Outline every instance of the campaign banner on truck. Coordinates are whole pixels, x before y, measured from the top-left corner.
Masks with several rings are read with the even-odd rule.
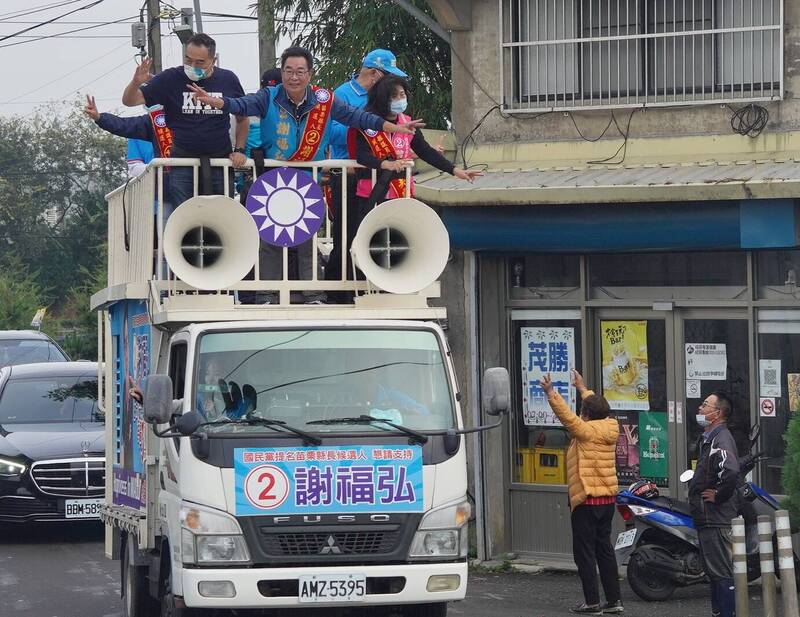
[[[574,328],[554,327],[521,327],[521,362],[523,413],[524,424],[529,426],[560,425],[547,400],[547,396],[539,384],[542,376],[549,373],[553,382],[554,389],[560,393],[573,411],[575,410],[575,390],[570,384],[570,369],[575,367],[575,341]]]
[[[325,514],[422,512],[424,504],[422,448],[418,446],[359,445],[355,446],[259,448],[235,448],[234,455],[236,514],[242,516],[289,514]]]
[[[646,411],[650,409],[648,374],[647,321],[601,321],[602,372],[603,394],[612,409],[619,410],[635,410]]]

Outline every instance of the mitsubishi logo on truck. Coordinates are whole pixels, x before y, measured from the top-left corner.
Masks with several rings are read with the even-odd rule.
[[[323,546],[319,553],[320,555],[335,554],[342,554],[341,550],[336,544],[334,537],[331,535],[326,539],[327,546]]]

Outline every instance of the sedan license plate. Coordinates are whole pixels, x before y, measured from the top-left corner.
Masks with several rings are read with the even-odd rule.
[[[69,499],[65,500],[65,517],[68,519],[98,519],[101,508],[104,503],[104,499],[99,498],[97,499]]]
[[[630,529],[630,530],[620,533],[617,538],[615,545],[615,550],[625,548],[631,546],[634,542],[636,537],[637,531],[636,529]]]
[[[299,603],[319,603],[363,601],[366,595],[366,575],[352,574],[350,575],[304,575],[299,577]]]

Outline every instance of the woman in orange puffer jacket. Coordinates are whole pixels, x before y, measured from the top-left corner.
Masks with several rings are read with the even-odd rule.
[[[610,537],[618,485],[615,463],[615,454],[619,431],[618,421],[610,415],[610,407],[605,398],[588,389],[580,373],[572,369],[573,384],[583,398],[579,415],[575,414],[554,387],[549,374],[542,378],[541,385],[547,394],[549,405],[572,437],[566,456],[574,558],[582,584],[585,602],[570,610],[578,614],[601,615],[605,613],[622,613],[624,609],[621,600],[617,565]],[[600,605],[597,578],[598,568],[606,600],[604,605]]]

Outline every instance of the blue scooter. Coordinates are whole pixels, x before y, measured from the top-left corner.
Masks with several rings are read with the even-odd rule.
[[[626,522],[626,530],[617,537],[615,548],[618,565],[627,565],[627,579],[633,591],[645,601],[667,601],[676,588],[708,582],[700,556],[698,536],[693,524],[688,503],[658,494],[654,484],[641,480],[617,495],[617,509]],[[760,576],[760,561],[758,551],[757,516],[764,514],[772,514],[781,506],[772,496],[754,483],[742,480],[737,490],[740,500],[740,512],[745,519],[746,535],[748,580],[752,581]],[[761,452],[741,457],[740,464],[742,478],[752,471],[758,463],[767,459]],[[760,429],[755,426],[750,436],[750,450],[757,442]],[[681,475],[681,482],[688,482],[694,473],[689,470]],[[774,549],[777,573],[777,548]],[[773,545],[777,547],[777,541],[773,535]],[[795,554],[796,567],[799,562]]]

